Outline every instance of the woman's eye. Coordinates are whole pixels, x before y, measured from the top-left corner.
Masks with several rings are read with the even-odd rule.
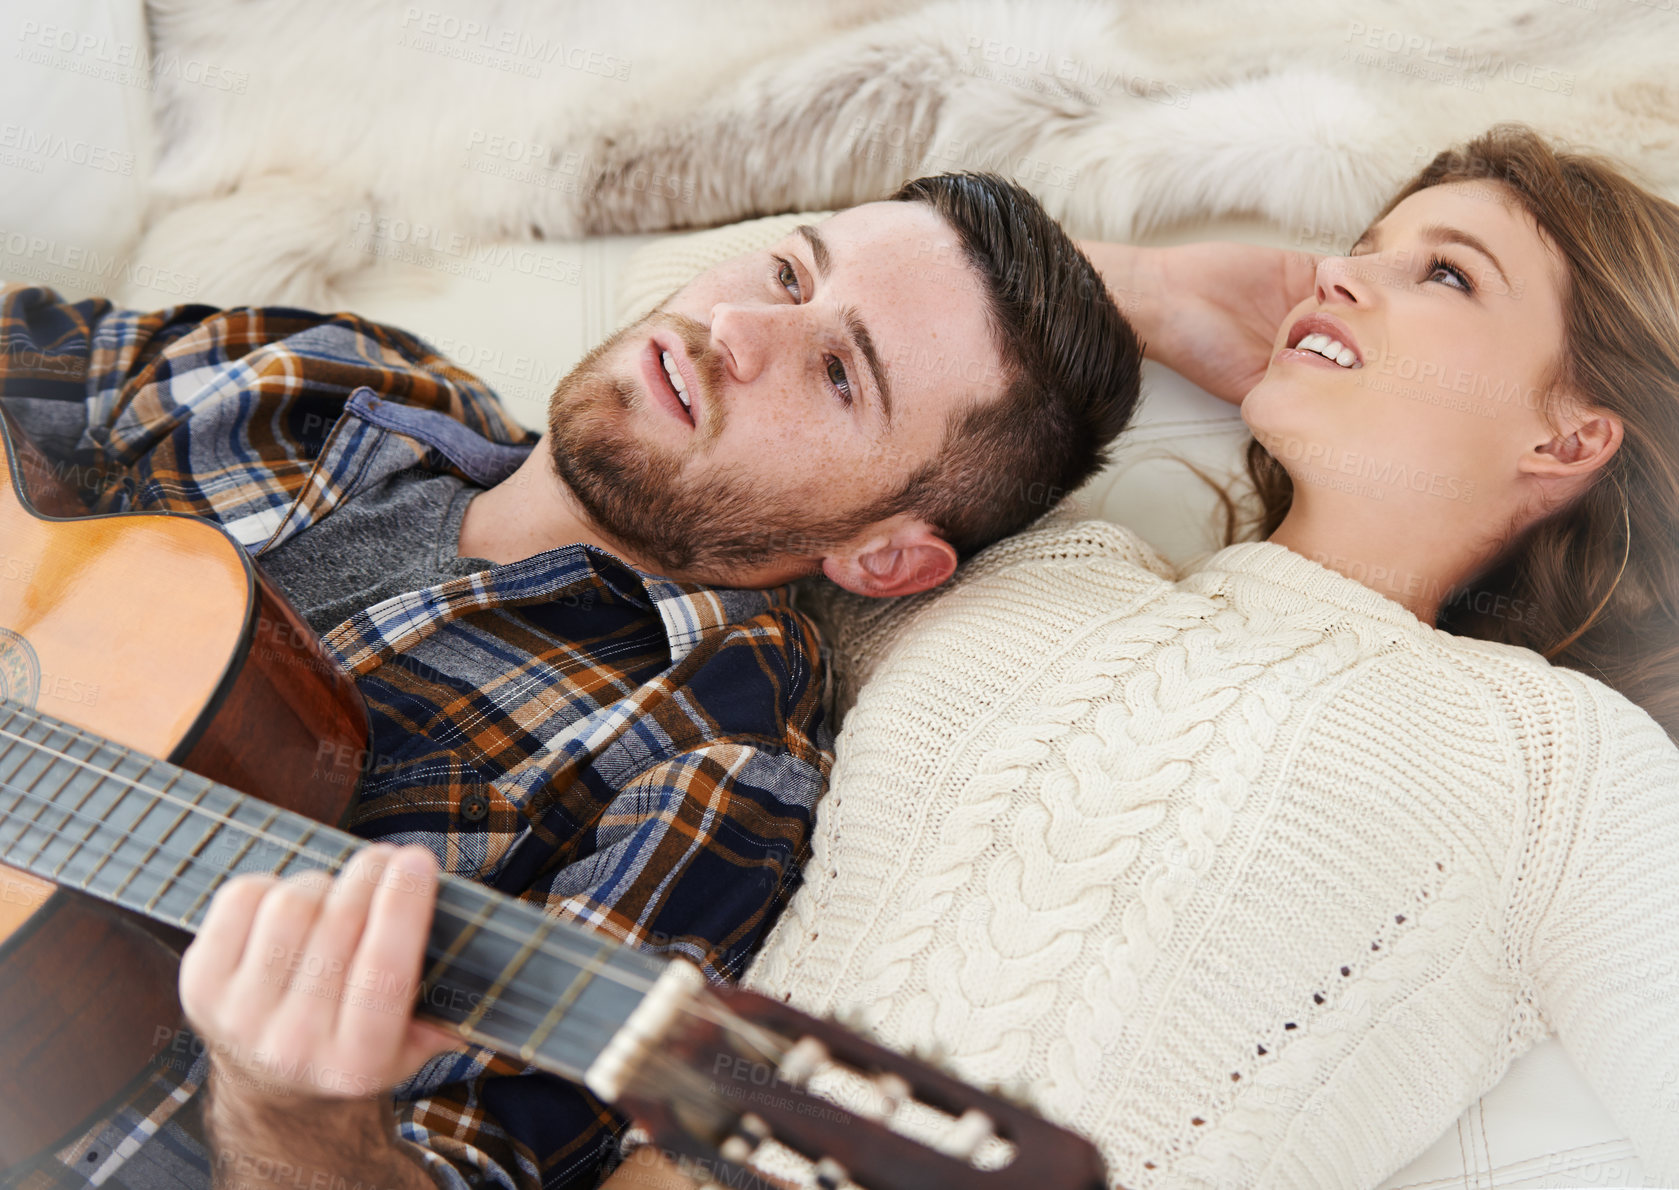
[[[775,277],[779,283],[796,297],[799,297],[797,272],[785,258],[776,257],[779,266]]]
[[[1435,257],[1428,262],[1427,279],[1432,280],[1437,274],[1444,273],[1455,279],[1458,284],[1453,287],[1461,287],[1465,292],[1474,293],[1474,288],[1466,274],[1460,269],[1441,258]]]
[[[837,357],[827,356],[827,372],[828,378],[840,395],[845,406],[849,408],[854,400],[849,380],[843,364]]]

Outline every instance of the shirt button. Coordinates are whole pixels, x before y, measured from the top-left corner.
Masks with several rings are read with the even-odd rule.
[[[481,792],[474,791],[465,795],[460,804],[460,813],[464,819],[475,822],[481,820],[487,815],[489,807],[488,798]]]

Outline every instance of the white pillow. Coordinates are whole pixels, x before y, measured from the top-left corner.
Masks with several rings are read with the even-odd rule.
[[[111,294],[130,279],[158,289],[160,306],[192,299],[196,286],[166,263],[133,259],[144,208],[144,185],[153,155],[151,103],[154,71],[185,68],[183,63],[152,62],[142,0],[11,0],[0,23],[0,172],[0,281],[46,284],[73,298]]]

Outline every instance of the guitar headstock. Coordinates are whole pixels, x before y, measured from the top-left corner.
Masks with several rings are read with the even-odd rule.
[[[666,996],[650,995],[639,1025],[633,1019],[619,1052],[589,1078],[589,1085],[639,1122],[658,1146],[694,1160],[716,1183],[754,1190],[778,1190],[744,1164],[761,1145],[772,1140],[811,1161],[821,1190],[849,1185],[878,1190],[1105,1190],[1108,1184],[1100,1155],[1090,1142],[999,1096],[981,1091],[918,1059],[899,1054],[833,1022],[815,1018],[775,1000],[736,987],[706,988],[695,969],[668,980]],[[851,1084],[872,1087],[873,1095],[841,1103],[812,1093],[809,1079],[819,1068],[831,1074],[837,1069]],[[924,1143],[893,1126],[908,1116],[946,1121],[940,1135]]]

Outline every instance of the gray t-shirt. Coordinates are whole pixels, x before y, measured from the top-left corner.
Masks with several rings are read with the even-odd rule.
[[[493,567],[488,559],[458,557],[460,528],[469,502],[483,489],[450,475],[414,467],[397,473],[357,495],[290,540],[262,555],[257,562],[317,633],[323,635],[353,615],[385,599]]]

